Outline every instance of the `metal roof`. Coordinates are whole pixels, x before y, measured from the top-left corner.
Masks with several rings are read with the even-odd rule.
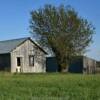
[[[11,51],[22,43],[28,39],[29,38],[22,38],[18,39],[14,39],[10,40],[0,41],[0,54],[10,53]]]
[[[10,40],[0,41],[0,54],[4,54],[9,53],[13,50],[18,46],[27,40],[29,40],[34,44],[42,51],[46,54],[48,53],[44,50],[38,45],[36,45],[38,44],[34,42],[30,37],[26,37],[26,38],[12,39]]]

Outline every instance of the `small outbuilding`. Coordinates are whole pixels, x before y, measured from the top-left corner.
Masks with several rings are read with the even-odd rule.
[[[84,56],[75,56],[74,58],[73,56],[69,66],[68,72],[73,73],[79,73],[92,74],[96,73],[96,65],[97,61],[88,57]],[[58,68],[59,70],[57,62],[55,57],[48,57],[47,59],[47,63],[46,66],[47,64],[46,70],[47,68],[47,72],[55,72],[59,71]]]
[[[21,38],[19,39],[15,39],[3,41],[0,41],[0,71],[8,71],[13,73],[15,72],[30,73],[37,72],[35,73],[40,72],[46,72],[46,55],[47,53],[39,46],[30,38]]]
[[[74,58],[73,56],[71,63],[69,67],[69,72],[75,73],[79,73],[92,74],[96,73],[96,62],[97,64],[96,60],[90,58],[85,56],[75,56]]]

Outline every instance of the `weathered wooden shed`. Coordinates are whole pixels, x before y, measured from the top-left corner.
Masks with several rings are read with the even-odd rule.
[[[85,56],[77,56],[73,57],[69,68],[69,72],[78,73],[92,74],[96,73],[96,60],[90,58]]]
[[[46,52],[39,46],[30,38],[20,38],[22,39],[17,39],[2,41],[0,41],[0,71],[3,71],[18,72],[30,73],[37,72],[46,72]]]

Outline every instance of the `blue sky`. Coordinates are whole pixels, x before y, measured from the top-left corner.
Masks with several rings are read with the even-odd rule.
[[[91,22],[93,23],[93,24],[96,28],[96,34],[94,36],[94,43],[88,48],[89,50],[86,55],[88,55],[90,57],[94,58],[98,60],[100,60],[100,42],[99,44],[100,38],[100,10],[100,0],[0,0],[0,35],[0,40],[10,39],[15,38],[25,37],[30,36],[29,30],[29,26],[30,12],[32,10],[38,9],[39,8],[44,6],[42,5],[48,4],[52,4],[57,6],[61,4],[70,5],[79,13],[79,15],[87,19]]]

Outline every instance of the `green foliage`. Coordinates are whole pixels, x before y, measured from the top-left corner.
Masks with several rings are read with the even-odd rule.
[[[69,6],[66,7],[62,5],[58,7],[57,7],[50,5],[45,5],[45,7],[31,12],[31,20],[30,25],[31,33],[37,35],[37,36],[39,39],[41,44],[46,46],[51,47],[52,51],[55,53],[58,63],[62,68],[66,67],[69,63],[72,57],[73,56],[80,55],[84,53],[86,49],[86,48],[92,41],[92,37],[95,32],[94,33],[94,28],[92,24],[90,23],[85,19],[79,16],[75,10]]]
[[[67,74],[56,74],[58,73],[54,74],[15,74],[17,75],[6,73],[0,73],[0,100],[99,100],[100,98],[100,75],[85,75]]]

